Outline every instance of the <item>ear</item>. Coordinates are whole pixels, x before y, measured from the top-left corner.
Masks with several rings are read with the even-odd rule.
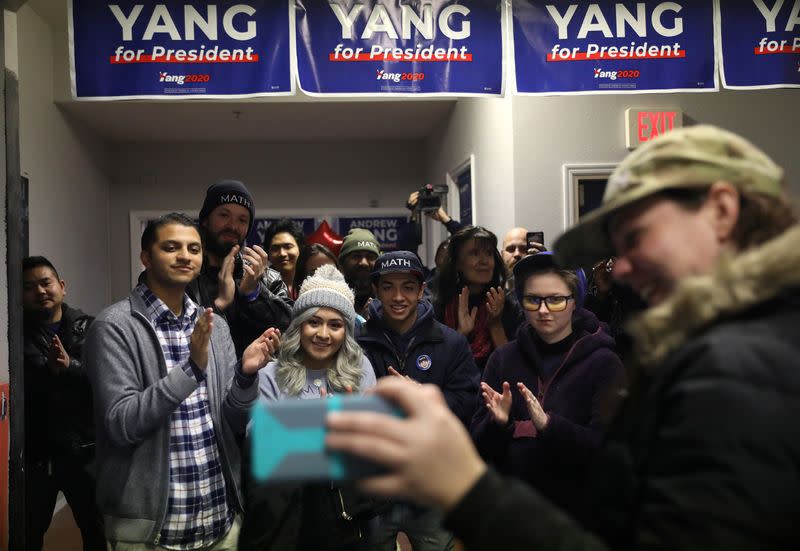
[[[428,285],[423,281],[424,282],[421,282],[420,288],[418,296],[418,300],[422,300],[426,286]]]
[[[710,218],[712,224],[717,238],[720,243],[726,243],[730,240],[739,218],[740,208],[740,195],[738,189],[728,182],[722,181],[717,181],[710,187],[706,201],[704,205]]]
[[[66,284],[65,280],[61,279],[59,282],[63,294],[66,295]]]
[[[148,251],[142,250],[140,254],[140,259],[141,263],[145,266],[146,269],[149,269],[151,266],[151,260],[150,255]]]

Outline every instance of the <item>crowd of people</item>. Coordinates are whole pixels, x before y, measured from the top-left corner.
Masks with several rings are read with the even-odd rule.
[[[745,139],[716,127],[698,126],[670,132],[631,153],[611,175],[602,206],[558,239],[552,252],[530,239],[526,228],[512,228],[500,239],[484,227],[459,224],[442,209],[428,212],[451,232],[437,250],[435,269],[424,266],[415,250],[385,251],[369,229],[351,229],[338,250],[311,242],[291,219],[272,223],[261,246],[244,242],[254,223],[255,203],[245,184],[227,179],[208,187],[198,221],[176,212],[148,222],[141,238],[142,275],[129,296],[92,317],[65,304],[66,283],[45,256],[28,257],[23,264],[26,390],[26,544],[40,550],[59,489],[70,504],[86,550],[395,549],[401,531],[415,551],[506,548],[689,549],[780,549],[793,547],[793,522],[800,517],[800,372],[797,334],[800,239],[781,168]],[[261,484],[249,475],[249,412],[258,401],[310,400],[373,392],[396,404],[405,417],[363,412],[332,412],[327,418],[326,443],[331,452],[354,454],[385,467],[384,474],[353,482]]]

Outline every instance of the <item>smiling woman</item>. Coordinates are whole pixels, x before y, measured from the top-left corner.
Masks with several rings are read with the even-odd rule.
[[[307,399],[325,398],[337,394],[359,393],[375,385],[376,379],[372,366],[354,339],[355,310],[353,305],[354,295],[335,266],[325,264],[303,282],[293,310],[293,320],[281,340],[278,358],[259,372],[259,388],[262,400]],[[270,487],[252,486],[252,490],[246,498],[248,514],[244,519],[239,549],[353,549],[367,529],[367,522],[372,509],[361,507],[364,499],[354,495],[351,488],[332,488],[330,484],[309,484],[278,490]],[[342,507],[337,513],[334,505]]]
[[[504,288],[506,280],[505,266],[497,248],[497,237],[491,232],[481,227],[468,226],[457,232],[451,237],[447,249],[448,262],[444,265],[432,283],[433,301],[437,320],[465,335],[469,342],[477,365],[482,369],[492,351],[512,339],[523,319],[522,313],[518,303],[511,295],[506,295]]]

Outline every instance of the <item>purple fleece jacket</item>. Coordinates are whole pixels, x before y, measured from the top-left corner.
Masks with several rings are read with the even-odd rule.
[[[573,325],[574,340],[550,380],[540,380],[538,369],[541,363],[541,342],[528,322],[519,328],[516,340],[499,348],[489,357],[482,379],[498,392],[502,392],[502,382],[507,381],[511,386],[513,401],[509,423],[504,428],[496,424],[485,406],[481,404],[473,419],[470,432],[481,455],[501,472],[521,479],[535,487],[547,497],[571,512],[577,513],[581,504],[588,463],[601,441],[604,428],[601,416],[601,406],[611,386],[623,383],[623,365],[614,351],[614,340],[593,313],[583,309],[575,314]],[[550,418],[546,430],[536,433],[523,398],[515,385],[521,381],[537,396]]]

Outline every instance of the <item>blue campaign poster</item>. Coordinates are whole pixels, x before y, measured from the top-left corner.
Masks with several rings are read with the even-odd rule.
[[[339,234],[345,237],[351,228],[361,228],[370,230],[375,236],[381,245],[381,250],[385,252],[397,250],[400,236],[406,231],[406,226],[409,220],[404,216],[364,216],[360,217],[340,217],[336,220]]]
[[[218,1],[204,0],[172,0],[168,2],[153,0],[119,0],[112,2],[93,0],[70,0],[70,37],[73,96],[93,99],[246,96],[293,93],[290,57],[290,2],[269,0]]]
[[[252,228],[246,239],[247,246],[258,245],[266,248],[264,242],[266,231],[271,224],[279,220],[279,218],[256,218]],[[316,225],[316,219],[312,217],[290,217],[302,230],[305,235],[309,235],[314,232]]]
[[[427,0],[423,3],[404,0],[296,0],[296,32],[298,75],[301,89],[311,94],[405,94],[498,95],[502,94],[503,66],[502,0]]]
[[[722,53],[721,71],[723,86],[728,88],[749,89],[787,87],[800,87],[800,0],[789,1],[739,0],[719,0]]]
[[[691,2],[637,1],[558,2],[535,0],[512,0],[512,26],[516,87],[517,93],[544,94],[575,93],[613,93],[659,91],[712,91],[718,89],[715,68],[714,29],[714,0],[695,0]]]

